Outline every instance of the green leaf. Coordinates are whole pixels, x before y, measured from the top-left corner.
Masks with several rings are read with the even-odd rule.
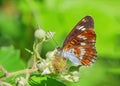
[[[64,82],[60,82],[54,79],[50,78],[46,76],[36,75],[34,73],[34,75],[30,77],[29,82],[30,85],[33,86],[66,86],[62,83]]]
[[[30,85],[33,86],[46,86],[46,83],[45,83],[47,79],[45,76],[35,75],[34,73],[34,75],[30,77],[29,82]]]
[[[0,50],[0,63],[6,70],[11,71],[19,70],[24,68],[25,67],[25,63],[20,59],[20,51],[19,50],[15,50],[13,46],[8,46],[10,47],[1,47]]]

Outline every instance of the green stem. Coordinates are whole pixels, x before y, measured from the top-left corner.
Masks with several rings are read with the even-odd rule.
[[[40,55],[42,46],[42,42],[39,42],[39,43],[35,41],[33,47],[33,52],[36,58],[41,60],[42,59]]]

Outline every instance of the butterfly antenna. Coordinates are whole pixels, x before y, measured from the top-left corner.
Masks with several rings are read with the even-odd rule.
[[[57,42],[52,35],[50,31],[48,31],[52,39],[55,43],[58,48],[58,43]]]

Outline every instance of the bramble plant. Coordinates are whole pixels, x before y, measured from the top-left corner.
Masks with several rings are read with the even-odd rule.
[[[79,80],[79,67],[76,67],[72,65],[69,61],[64,58],[59,56],[57,53],[57,49],[56,49],[52,51],[47,52],[45,59],[42,57],[41,56],[41,52],[42,44],[47,41],[52,39],[54,35],[54,32],[46,32],[42,29],[37,29],[34,34],[35,38],[35,40],[33,46],[33,51],[31,51],[27,49],[26,49],[30,54],[31,52],[31,59],[30,59],[28,68],[21,70],[13,72],[8,72],[1,64],[0,67],[0,72],[1,70],[3,74],[4,75],[0,76],[0,81],[1,85],[12,86],[13,83],[18,86],[27,86],[31,85],[30,78],[31,80],[31,77],[37,74],[39,74],[41,76],[45,75],[44,76],[53,78],[59,81],[63,80],[65,81],[74,82],[78,82]],[[14,82],[9,81],[7,82],[6,80],[11,77],[14,77],[17,76],[14,81]],[[25,76],[22,75],[24,74]]]
[[[120,86],[120,28],[120,10],[119,12],[120,6],[120,0],[109,0],[111,1],[105,0],[65,0],[0,0],[0,86],[58,86]],[[81,18],[86,15],[91,15],[94,19],[94,29],[96,33],[96,49],[98,53],[97,60],[93,66],[87,67],[83,66],[79,68],[80,67],[74,67],[69,60],[68,61],[58,55],[57,52],[54,41],[52,39],[52,35],[54,35],[56,42],[57,40],[59,45],[67,43],[63,40],[67,37],[68,38],[67,34],[71,31],[74,26]],[[92,52],[85,51],[88,53],[86,56],[93,55]],[[73,52],[81,55],[85,54],[85,52],[80,53],[78,52]],[[70,42],[71,45],[78,41],[76,41],[75,39],[74,42]],[[81,45],[85,45],[90,43],[83,43],[82,41]],[[52,31],[57,34],[51,33],[45,31]],[[84,27],[79,28],[80,29],[85,30]],[[35,33],[35,38],[33,31],[36,29]],[[60,46],[62,51],[64,46]],[[83,39],[87,39],[83,36],[82,37]],[[85,61],[86,64],[90,61]],[[79,34],[78,38],[81,38]],[[68,54],[68,60],[70,55]],[[91,36],[89,35],[89,36],[91,40]],[[81,51],[84,51],[82,48]],[[92,49],[88,49],[89,51]],[[94,43],[91,44],[94,45]],[[81,34],[84,35],[86,34]]]

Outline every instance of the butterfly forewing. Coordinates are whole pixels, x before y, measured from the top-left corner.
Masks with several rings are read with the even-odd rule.
[[[94,26],[94,22],[91,16],[87,16],[85,17],[79,22],[78,23],[69,34],[66,38],[63,44],[63,48],[66,44],[67,43],[70,41],[71,41],[71,39],[75,38],[75,36],[79,34],[85,30],[85,29],[92,28],[93,30]]]
[[[94,28],[94,24],[93,20],[91,16],[87,16],[85,17],[77,24],[66,38],[63,45],[62,50],[62,56],[66,57],[67,58],[73,62],[74,63],[79,65],[83,65],[87,66],[93,64],[96,59],[96,51],[95,47],[96,35],[93,28]]]

